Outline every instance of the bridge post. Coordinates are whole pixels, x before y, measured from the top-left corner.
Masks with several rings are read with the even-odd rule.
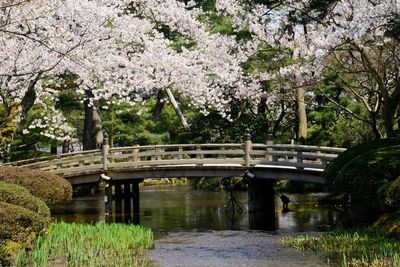
[[[257,230],[276,230],[275,202],[274,181],[267,179],[260,179],[255,178],[249,179],[248,186],[248,201],[249,221],[249,225],[250,229]]]
[[[107,132],[104,132],[104,135],[102,147],[102,156],[103,170],[107,170],[108,168],[108,157],[109,151],[108,136]]]
[[[270,153],[274,150],[273,149],[272,147],[267,147],[266,150],[266,157],[267,161],[276,161],[276,156],[272,156]],[[267,136],[267,140],[266,142],[267,146],[272,146],[274,142],[273,138],[273,134],[272,134],[271,130],[269,130]]]
[[[122,191],[122,185],[119,183],[115,183],[114,185],[115,195],[114,199],[115,201],[115,222],[122,222],[122,198],[123,200]]]
[[[8,146],[7,144],[3,153],[3,163],[9,163],[11,161],[10,158],[10,146],[8,143]]]
[[[249,129],[246,129],[244,136],[244,156],[245,166],[248,167],[250,166],[251,157],[250,155],[252,144],[251,137],[251,133],[250,135]]]
[[[105,194],[104,198],[105,206],[105,222],[108,223],[112,223],[112,209],[113,205],[112,204],[113,197],[112,190],[112,185],[111,181],[107,181],[105,185]]]
[[[303,156],[302,151],[299,147],[297,153],[296,159],[297,157],[297,165],[298,163],[297,169],[305,169],[301,166],[303,163]]]
[[[129,182],[125,182],[127,183],[124,183],[124,193],[123,191],[124,197],[123,195],[124,201],[124,221],[125,223],[129,223],[132,222],[132,214],[131,207],[132,209],[131,200],[131,185]]]
[[[133,207],[133,223],[135,224],[139,224],[140,222],[140,203],[139,186],[140,180],[134,180],[132,184],[132,189]]]

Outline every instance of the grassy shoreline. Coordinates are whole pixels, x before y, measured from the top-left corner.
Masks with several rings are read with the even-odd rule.
[[[47,235],[38,237],[35,243],[33,251],[28,252],[22,251],[17,255],[15,266],[142,266],[146,265],[146,260],[144,256],[144,250],[154,248],[153,234],[151,230],[140,226],[121,224],[113,224],[97,223],[93,225],[87,224],[65,223],[61,222],[50,225]]]
[[[364,266],[400,266],[400,240],[393,238],[387,238],[376,232],[373,232],[367,229],[337,229],[333,231],[316,237],[306,236],[286,237],[281,241],[287,245],[303,251],[313,251],[325,257],[329,263],[333,263],[342,266],[349,266],[353,267]]]

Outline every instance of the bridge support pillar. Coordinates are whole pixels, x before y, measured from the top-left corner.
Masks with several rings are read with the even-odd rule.
[[[105,193],[104,197],[105,207],[105,222],[108,223],[112,223],[112,218],[113,202],[112,183],[108,181],[105,185]]]
[[[114,201],[115,199],[115,222],[119,223],[122,222],[123,217],[122,210],[122,203],[123,199],[122,190],[122,184],[118,183],[117,182],[114,186],[115,194]]]
[[[250,229],[259,230],[276,230],[275,202],[274,187],[274,181],[267,179],[259,179],[255,178],[253,179],[249,179],[248,188],[248,201],[249,221],[249,225]]]
[[[131,199],[131,183],[124,183],[124,197],[123,195],[124,203],[124,221],[125,223],[129,223],[132,222],[131,213],[132,215],[131,208],[132,210]]]
[[[139,224],[139,218],[140,206],[139,197],[140,199],[139,190],[139,184],[142,180],[131,180],[127,182],[117,182],[107,181],[105,188],[105,195],[104,199],[105,203],[105,220],[107,223],[118,222],[123,222],[128,223]]]
[[[132,191],[133,209],[133,223],[135,224],[139,224],[140,222],[140,204],[139,185],[139,180],[135,180],[132,184]]]

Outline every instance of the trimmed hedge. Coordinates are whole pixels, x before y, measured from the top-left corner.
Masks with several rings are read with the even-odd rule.
[[[323,173],[323,177],[326,178],[328,185],[332,186],[335,181],[335,179],[344,166],[353,160],[362,155],[371,151],[382,148],[388,147],[395,146],[400,144],[400,138],[391,138],[389,139],[385,139],[375,140],[371,142],[354,146],[348,149],[339,155],[334,161],[329,164]]]
[[[386,192],[386,204],[394,208],[400,208],[400,177],[398,177],[395,181],[391,183]]]
[[[400,175],[400,139],[397,138],[393,139],[388,139],[378,140],[362,145],[358,145],[349,149],[337,157],[327,168],[323,175],[326,179],[328,187],[331,191],[340,193],[347,192],[351,194],[352,206],[354,207],[353,212],[357,213],[358,217],[362,217],[365,219],[375,219],[384,213],[393,209],[393,205],[388,205],[387,198],[388,191],[392,184]]]
[[[49,224],[50,218],[42,216],[35,212],[19,206],[3,202],[0,202],[0,266],[3,264],[7,264],[15,258],[18,249],[25,248],[32,248],[32,242],[37,236],[45,231]]]
[[[72,199],[72,187],[70,183],[66,180],[60,176],[46,172],[42,171],[29,169],[18,167],[6,166],[2,166],[0,169],[0,181],[8,183],[16,184],[27,188],[30,193],[44,201],[47,204],[53,204],[62,202],[68,200]]]
[[[387,213],[382,216],[373,224],[372,229],[379,231],[379,233],[387,237],[400,238],[400,211],[396,211],[398,212]]]
[[[19,242],[20,241],[25,241],[27,236],[33,232],[36,234],[42,233],[46,228],[50,222],[50,218],[41,216],[35,212],[19,206],[3,202],[0,202],[0,240],[11,240]]]
[[[18,185],[0,182],[0,202],[4,202],[15,205],[20,206],[35,212],[42,216],[49,217],[50,215],[50,210],[44,202],[40,199],[31,195],[27,189]]]

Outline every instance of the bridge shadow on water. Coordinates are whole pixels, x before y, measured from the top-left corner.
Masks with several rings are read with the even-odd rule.
[[[156,231],[187,230],[245,230],[254,229],[248,205],[249,197],[246,191],[233,192],[233,197],[241,204],[242,212],[236,211],[234,215],[225,212],[227,203],[230,197],[228,192],[201,191],[195,190],[190,186],[181,186],[163,185],[161,186],[146,186],[140,188],[140,207],[139,216],[140,224]],[[256,229],[261,230],[273,231],[273,230],[294,232],[315,231],[324,230],[341,221],[343,215],[342,211],[325,207],[315,207],[317,201],[321,194],[288,195],[292,201],[289,205],[289,211],[282,211],[283,207],[278,195],[274,195],[275,211],[254,216],[257,221]],[[52,213],[56,219],[71,222],[88,222],[105,221],[104,193],[100,193],[89,197],[79,197],[68,203],[52,207]],[[124,212],[112,216],[113,221],[124,222]],[[131,223],[134,217],[130,217]]]

